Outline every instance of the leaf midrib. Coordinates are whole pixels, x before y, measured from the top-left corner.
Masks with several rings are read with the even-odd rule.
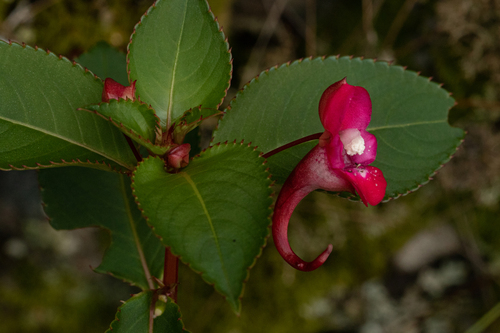
[[[232,292],[230,286],[228,275],[224,263],[222,253],[218,239],[217,233],[216,232],[210,215],[206,207],[204,200],[201,195],[196,185],[190,176],[185,172],[178,173],[185,179],[192,188],[195,194],[201,205],[210,227],[219,256],[224,277],[226,281],[228,288],[228,293],[232,296]]]
[[[173,69],[172,70],[172,81],[169,94],[169,102],[167,110],[166,129],[170,128],[171,121],[171,117],[173,106],[173,100],[175,81],[177,67],[180,51],[180,46],[182,39],[187,12],[187,2],[186,0],[184,10],[184,14],[182,19],[182,23],[176,50]]]
[[[120,175],[120,183],[121,191],[123,198],[125,210],[130,227],[139,256],[148,286],[152,291],[154,288],[150,271],[149,270],[140,239],[137,232],[136,223],[132,215],[132,211],[129,203],[129,199],[127,195],[127,190],[126,185],[124,181],[124,175]]]
[[[115,158],[111,157],[107,154],[103,154],[103,152],[90,147],[78,142],[52,132],[32,125],[1,116],[0,115],[0,120],[6,121],[16,125],[31,129],[50,136],[64,141],[69,143],[86,149],[118,164],[130,170],[131,170],[129,166],[122,161],[118,160]]]
[[[420,122],[410,123],[404,124],[390,125],[374,127],[367,126],[367,131],[371,132],[381,130],[387,129],[402,128],[414,126],[418,126],[432,124],[445,123],[448,121],[445,119],[441,120],[430,121]]]

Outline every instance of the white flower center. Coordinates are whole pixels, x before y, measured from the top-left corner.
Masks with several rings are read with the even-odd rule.
[[[339,133],[340,138],[343,144],[345,150],[348,155],[352,156],[357,154],[362,155],[365,149],[365,143],[363,139],[359,130],[354,128],[350,128],[352,129],[347,129],[340,132]]]

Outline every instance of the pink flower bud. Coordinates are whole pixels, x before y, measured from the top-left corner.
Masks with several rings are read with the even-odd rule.
[[[131,86],[124,86],[110,78],[106,78],[104,82],[104,89],[102,95],[102,102],[109,102],[112,98],[117,100],[122,99],[128,99],[135,100],[135,85],[136,81],[132,82]]]
[[[189,164],[189,153],[191,148],[189,143],[185,143],[171,150],[168,154],[167,158],[167,162],[169,166],[174,168],[177,169],[185,167]]]

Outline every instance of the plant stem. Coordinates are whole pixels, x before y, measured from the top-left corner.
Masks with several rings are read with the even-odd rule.
[[[152,301],[150,305],[149,320],[148,329],[148,333],[153,333],[154,327],[154,323],[155,307],[157,299],[157,294],[155,293],[154,292]]]
[[[172,254],[169,248],[166,248],[165,252],[164,273],[163,282],[165,286],[168,291],[168,296],[172,298],[177,303],[177,296],[178,274],[178,258]]]
[[[138,162],[140,162],[142,161],[142,157],[132,141],[131,138],[124,134],[123,135],[125,136],[126,140],[130,147],[134,155]]]
[[[489,326],[500,317],[500,303],[498,303],[472,326],[464,333],[479,333],[484,332],[487,328]]]
[[[275,149],[267,153],[262,155],[264,158],[268,158],[273,155],[287,149],[305,142],[317,139],[319,139],[323,133],[317,133],[302,138],[289,143]]]

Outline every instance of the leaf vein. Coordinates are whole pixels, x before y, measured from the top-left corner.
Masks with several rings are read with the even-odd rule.
[[[446,119],[442,119],[444,120],[425,121],[421,122],[409,123],[405,124],[389,125],[374,127],[370,127],[370,125],[367,129],[367,131],[371,132],[381,130],[387,129],[402,128],[414,126],[418,126],[431,124],[446,123]]]
[[[222,251],[219,243],[218,236],[214,227],[212,219],[208,211],[203,198],[196,185],[189,175],[185,172],[178,173],[185,179],[192,188],[195,194],[201,205],[210,227],[213,235],[215,244],[221,261],[221,266],[223,271],[224,277],[228,286],[230,286],[228,274],[223,261]],[[227,292],[232,293],[230,287]]]
[[[71,144],[84,148],[116,163],[130,170],[130,166],[123,161],[119,160],[93,148],[93,147],[88,146],[64,136],[54,133],[42,128],[37,127],[31,124],[21,122],[1,116],[0,115],[0,120],[3,120],[19,126],[31,129],[62,140]]]
[[[182,39],[187,12],[187,1],[185,2],[184,13],[179,37],[175,54],[174,65],[172,71],[172,82],[170,87],[168,107],[167,110],[167,114],[166,127],[169,128],[171,123],[172,112],[173,106],[173,99],[175,83],[176,73],[179,58],[180,50],[180,46]]]
[[[154,287],[145,256],[143,251],[141,242],[136,229],[136,224],[134,219],[132,215],[129,199],[127,195],[127,189],[125,185],[124,178],[126,176],[120,175],[120,181],[121,193],[123,197],[124,207],[127,218],[129,222],[130,227],[137,250],[137,253],[139,257],[144,273],[146,279],[149,287],[151,290],[155,288]]]

